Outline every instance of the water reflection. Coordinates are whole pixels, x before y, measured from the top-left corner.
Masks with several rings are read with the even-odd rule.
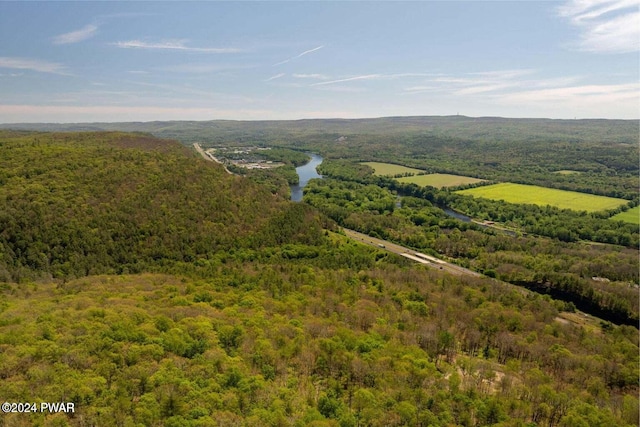
[[[302,200],[303,194],[303,188],[305,187],[309,180],[316,178],[321,178],[323,177],[316,172],[316,167],[322,163],[323,159],[321,156],[311,153],[307,153],[312,159],[306,164],[297,168],[296,171],[299,177],[299,185],[291,185],[291,200],[297,202]]]

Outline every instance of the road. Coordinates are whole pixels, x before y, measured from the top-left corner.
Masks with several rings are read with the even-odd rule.
[[[414,261],[428,266],[432,268],[445,271],[455,275],[463,275],[475,277],[482,277],[482,275],[473,271],[442,260],[430,256],[431,260],[422,259],[416,256],[416,251],[385,240],[374,238],[362,233],[357,232],[349,229],[343,228],[346,236],[357,241],[403,256]],[[207,160],[222,163],[214,157],[207,154],[197,142],[192,145],[200,155]],[[225,167],[226,172],[232,173]]]
[[[385,240],[375,238],[349,229],[343,228],[346,236],[354,240],[400,255],[419,263],[424,264],[432,268],[441,270],[458,276],[462,275],[476,277],[482,277],[482,275],[476,272],[442,260],[432,261],[425,260],[415,256],[416,251]]]
[[[348,238],[376,247],[381,250],[386,250],[413,260],[434,269],[438,269],[459,276],[484,277],[482,275],[474,271],[440,260],[437,262],[430,262],[411,255],[416,253],[416,251],[385,240],[374,238],[362,233],[357,232],[353,230],[342,228]],[[587,330],[600,331],[601,319],[592,315],[576,310],[576,313],[561,313],[555,320],[562,322],[571,322],[575,324],[585,326]],[[535,293],[524,288],[514,285],[510,285],[524,295]],[[508,282],[502,282],[501,283],[508,284]]]
[[[193,145],[196,150],[204,159],[209,161],[213,161],[222,165],[225,170],[228,174],[233,174],[232,172],[228,170],[226,166],[223,163],[213,156],[208,155],[201,147],[199,143],[194,143]]]

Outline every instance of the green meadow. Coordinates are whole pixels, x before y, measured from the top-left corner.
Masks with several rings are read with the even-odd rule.
[[[608,197],[542,187],[536,186],[511,183],[502,183],[459,191],[456,193],[495,200],[502,200],[511,203],[523,204],[550,205],[560,208],[591,212],[614,208],[626,203],[627,200]]]
[[[580,171],[572,170],[568,170],[564,169],[566,170],[559,170],[552,173],[554,173],[562,175],[567,175],[582,174],[582,172]]]
[[[414,183],[421,186],[430,186],[438,188],[452,187],[480,182],[484,180],[475,178],[457,175],[434,173],[436,174],[419,175],[399,178],[398,181],[406,183]]]
[[[640,205],[630,209],[624,212],[622,212],[611,217],[612,220],[617,220],[640,225]]]
[[[404,174],[408,173],[415,174],[425,171],[417,169],[394,164],[387,163],[373,162],[364,162],[360,164],[366,165],[370,167],[375,170],[375,175],[384,176],[392,176],[400,174]]]

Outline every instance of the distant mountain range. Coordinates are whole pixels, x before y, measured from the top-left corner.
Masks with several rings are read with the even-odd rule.
[[[358,119],[316,119],[265,121],[235,121],[231,120],[187,121],[122,122],[108,123],[28,123],[0,124],[0,128],[39,131],[119,131],[150,133],[158,137],[177,139],[185,143],[207,140],[217,141],[222,137],[241,139],[249,133],[254,137],[258,134],[268,139],[289,136],[301,137],[322,134],[332,134],[339,138],[344,134],[387,134],[425,132],[467,139],[507,139],[520,140],[536,135],[541,138],[579,138],[583,140],[599,140],[612,137],[612,129],[615,129],[615,137],[623,142],[631,139],[637,141],[639,120],[619,120],[597,119],[572,120],[484,117],[458,116],[417,116]]]

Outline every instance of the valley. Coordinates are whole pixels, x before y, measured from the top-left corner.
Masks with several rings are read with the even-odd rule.
[[[75,414],[4,414],[8,425],[295,425],[434,425],[566,426],[573,420],[590,425],[635,425],[638,421],[638,227],[613,218],[637,209],[632,143],[620,152],[617,147],[629,139],[626,125],[608,136],[615,144],[608,153],[609,173],[588,162],[608,143],[587,137],[577,143],[592,154],[582,156],[582,174],[548,174],[540,169],[570,170],[560,154],[565,148],[546,141],[554,163],[534,168],[516,162],[522,144],[508,135],[499,140],[507,154],[490,166],[460,158],[489,144],[483,138],[455,142],[465,126],[450,128],[445,135],[430,135],[420,123],[448,123],[443,118],[406,119],[414,128],[399,130],[383,120],[333,123],[221,123],[228,136],[169,142],[143,133],[0,131],[0,290],[0,373],[7,402],[26,398],[74,403]],[[586,186],[598,197],[614,197],[618,204],[586,211],[491,200],[459,193],[511,181],[574,192]],[[428,173],[482,180],[438,188],[403,181],[403,169],[380,175],[370,167],[388,163],[393,149],[394,163]],[[215,146],[222,153],[249,147],[284,166],[266,170],[250,170],[216,162],[205,152]],[[300,184],[295,167],[310,163],[323,178],[308,180],[297,202],[291,202],[291,189]],[[442,210],[448,207],[477,221],[462,221]],[[563,127],[550,122],[554,140],[562,140]]]
[[[481,1],[152,1],[0,2],[0,427],[640,427],[640,17],[637,0]]]

